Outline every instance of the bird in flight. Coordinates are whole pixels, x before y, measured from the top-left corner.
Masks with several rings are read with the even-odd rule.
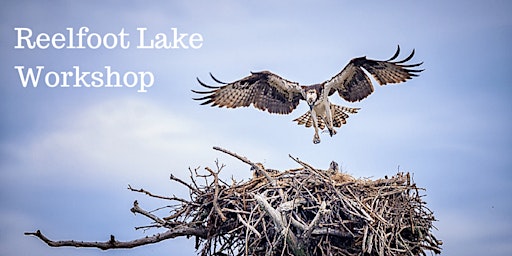
[[[372,83],[366,72],[372,75],[379,85],[383,85],[403,82],[418,75],[424,69],[415,69],[423,63],[406,64],[414,57],[415,50],[411,52],[409,56],[401,60],[396,60],[400,53],[399,45],[394,55],[387,60],[375,60],[364,57],[354,58],[337,74],[328,80],[321,83],[310,85],[302,85],[297,82],[287,80],[269,71],[253,72],[248,76],[236,81],[228,83],[220,81],[210,73],[211,78],[220,85],[216,86],[207,85],[197,78],[198,82],[208,90],[204,91],[191,90],[203,96],[193,100],[202,101],[201,105],[207,105],[231,108],[254,106],[255,108],[275,114],[289,114],[298,106],[301,100],[305,100],[309,107],[309,111],[294,120],[300,125],[314,128],[313,144],[320,143],[319,131],[326,127],[331,137],[337,133],[334,127],[340,127],[345,124],[349,114],[357,113],[359,109],[335,105],[329,101],[329,96],[337,92],[340,97],[349,102],[361,101],[370,95],[374,90]]]

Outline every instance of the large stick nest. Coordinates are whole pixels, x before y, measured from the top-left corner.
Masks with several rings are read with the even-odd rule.
[[[218,175],[222,168],[217,163],[217,171],[206,167],[204,176],[196,170],[192,171],[192,184],[189,185],[191,200],[176,206],[165,220],[169,222],[194,224],[206,228],[206,233],[204,237],[197,236],[196,249],[200,249],[200,255],[424,255],[427,250],[440,254],[442,243],[432,235],[434,215],[426,206],[419,191],[408,173],[399,173],[395,176],[378,180],[356,179],[337,170],[337,164],[333,162],[329,170],[320,170],[292,157],[303,167],[280,172],[264,168],[261,164],[251,162],[245,158],[222,149],[216,148],[234,156],[251,165],[254,173],[253,178],[246,182],[233,181],[229,184],[221,180]],[[197,178],[204,178],[204,185],[197,184]]]
[[[217,163],[216,168],[190,169],[191,184],[171,175],[171,180],[188,189],[190,193],[189,199],[156,195],[146,190],[129,187],[132,191],[144,193],[152,197],[172,201],[173,205],[160,208],[171,209],[170,214],[162,218],[139,207],[139,203],[135,201],[131,212],[141,214],[153,220],[153,224],[137,228],[165,228],[165,232],[127,242],[117,241],[112,234],[107,242],[53,241],[38,231],[25,233],[39,238],[50,246],[96,247],[102,249],[131,248],[181,236],[195,237],[198,254],[203,256],[226,255],[411,255],[426,255],[427,251],[440,254],[442,242],[436,239],[432,232],[435,218],[422,199],[421,191],[412,180],[409,173],[399,173],[393,177],[375,180],[357,179],[339,171],[335,162],[326,170],[316,169],[296,158],[290,157],[299,164],[300,168],[283,171],[267,169],[261,164],[252,162],[244,157],[220,148],[213,148],[235,157],[251,166],[254,175],[250,180],[238,182],[234,180],[227,182],[218,177],[223,167]]]

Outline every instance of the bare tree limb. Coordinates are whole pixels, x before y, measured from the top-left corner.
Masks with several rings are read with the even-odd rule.
[[[312,230],[311,234],[314,235],[329,235],[347,238],[353,237],[354,236],[350,233],[338,230],[326,228],[316,228]]]
[[[290,231],[288,226],[286,223],[286,219],[283,218],[281,213],[280,213],[269,204],[265,196],[256,194],[252,194],[255,199],[256,199],[258,203],[273,220],[278,231],[280,231],[287,239],[285,240],[290,242],[290,247],[292,251],[297,252],[301,251],[298,240],[294,233]]]
[[[272,219],[274,221],[276,229],[279,231],[285,230],[286,226],[280,213],[269,204],[266,197],[263,195],[253,194],[253,197],[256,199],[258,203]]]
[[[162,233],[155,234],[155,235],[129,241],[117,241],[113,235],[111,235],[109,240],[105,242],[93,242],[69,240],[55,241],[48,238],[39,230],[35,232],[26,232],[25,235],[30,236],[34,236],[45,242],[48,246],[55,247],[89,247],[98,248],[102,250],[115,249],[132,248],[155,243],[165,240],[183,236],[189,236],[206,237],[207,233],[206,229],[199,227],[179,226]]]
[[[308,225],[304,231],[304,237],[310,237],[314,229],[318,224],[319,221],[321,217],[322,216],[327,212],[326,207],[326,202],[324,201],[323,200],[318,211],[316,215],[309,225]]]

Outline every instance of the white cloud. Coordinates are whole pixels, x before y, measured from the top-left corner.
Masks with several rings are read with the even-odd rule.
[[[213,166],[216,158],[220,163],[227,165],[222,174],[226,178],[234,175],[237,180],[250,177],[249,166],[223,153],[212,150],[212,146],[220,146],[244,155],[257,162],[273,158],[286,159],[286,155],[275,155],[276,150],[269,145],[256,145],[270,142],[257,140],[251,136],[252,132],[230,136],[232,130],[226,128],[238,122],[219,122],[220,126],[211,124],[197,116],[185,116],[155,102],[136,98],[119,98],[78,107],[72,115],[54,117],[48,129],[29,141],[13,145],[3,145],[4,151],[12,155],[9,167],[4,166],[5,175],[16,181],[23,177],[24,182],[44,184],[51,186],[94,186],[123,188],[128,184],[143,185],[157,189],[170,185],[168,178],[170,173],[188,179],[188,167]],[[289,161],[291,168],[294,164]]]
[[[52,129],[41,133],[41,135],[24,144],[11,145],[10,149],[14,151],[14,156],[18,161],[16,169],[22,169],[27,176],[80,178],[96,182],[108,181],[114,178],[136,181],[145,181],[167,177],[169,169],[173,167],[173,163],[177,162],[178,166],[184,164],[191,153],[199,148],[201,143],[201,138],[194,135],[192,129],[196,124],[185,117],[179,116],[152,102],[134,98],[125,98],[100,102],[90,106],[83,107],[81,111],[69,116],[55,118],[55,123],[51,125]]]

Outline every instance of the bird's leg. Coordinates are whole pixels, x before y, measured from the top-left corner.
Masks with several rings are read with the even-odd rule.
[[[321,142],[318,131],[318,123],[316,111],[315,112],[314,108],[310,110],[310,113],[313,120],[313,125],[315,132],[313,139],[313,143],[316,144],[320,143]]]
[[[326,111],[326,119],[328,119],[324,121],[326,121],[328,130],[331,137],[337,133],[333,126],[333,115],[336,113],[333,113],[335,109],[330,107],[334,105],[332,105],[328,102],[325,103],[329,105],[325,107]]]

